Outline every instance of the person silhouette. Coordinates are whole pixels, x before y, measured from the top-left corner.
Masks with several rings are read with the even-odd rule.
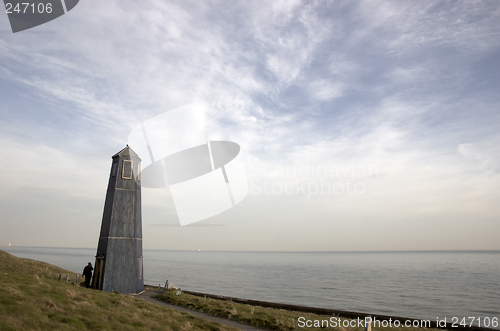
[[[87,266],[84,267],[82,275],[85,276],[85,284],[86,288],[89,288],[90,286],[90,280],[91,282],[93,268],[91,262],[89,262]]]

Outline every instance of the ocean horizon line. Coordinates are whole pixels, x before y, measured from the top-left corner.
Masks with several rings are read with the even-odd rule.
[[[235,253],[448,253],[482,253],[480,252],[489,253],[500,253],[500,249],[460,249],[452,250],[454,249],[446,250],[358,250],[360,251],[352,250],[343,251],[339,250],[331,251],[316,251],[312,250],[308,251],[296,251],[292,250],[288,251],[246,250],[214,250],[192,249],[168,249],[148,248],[144,248],[144,250],[151,251],[161,251],[184,252],[200,252]],[[62,249],[97,249],[97,247],[75,247],[53,246],[16,246],[13,245],[9,246],[0,246],[0,248],[39,248]]]

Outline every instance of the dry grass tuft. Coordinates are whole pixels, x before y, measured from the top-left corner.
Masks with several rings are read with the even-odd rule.
[[[11,287],[7,287],[7,289],[10,295],[16,297],[24,297],[24,294],[23,296],[22,292],[15,288]]]
[[[95,305],[90,303],[86,301],[78,301],[80,302],[76,302],[72,303],[77,307],[82,308],[87,308],[94,307]]]
[[[54,302],[51,300],[49,299],[44,302],[44,303],[47,307],[52,308],[56,308],[56,306]]]
[[[192,330],[192,326],[190,322],[188,321],[187,321],[181,325],[181,330]]]
[[[64,313],[64,310],[60,308],[56,305],[52,299],[48,298],[46,298],[43,303],[48,308],[50,308],[60,313]]]
[[[153,321],[147,321],[147,325],[150,329],[154,329],[159,327],[159,324],[157,322]]]

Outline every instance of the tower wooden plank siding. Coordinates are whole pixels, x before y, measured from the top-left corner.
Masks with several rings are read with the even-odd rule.
[[[138,293],[144,291],[143,272],[141,196],[140,167],[141,158],[128,146],[113,156],[100,233],[96,257],[94,274],[92,287],[108,292],[118,292],[126,294]]]

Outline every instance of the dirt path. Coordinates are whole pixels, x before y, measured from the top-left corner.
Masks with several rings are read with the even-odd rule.
[[[205,318],[209,320],[245,331],[269,331],[265,329],[260,328],[230,320],[219,317],[214,316],[206,313],[197,311],[182,307],[166,303],[156,299],[152,297],[157,294],[157,290],[147,290],[139,295],[134,295],[134,297],[165,307],[175,309],[181,312],[186,312],[194,316]]]

